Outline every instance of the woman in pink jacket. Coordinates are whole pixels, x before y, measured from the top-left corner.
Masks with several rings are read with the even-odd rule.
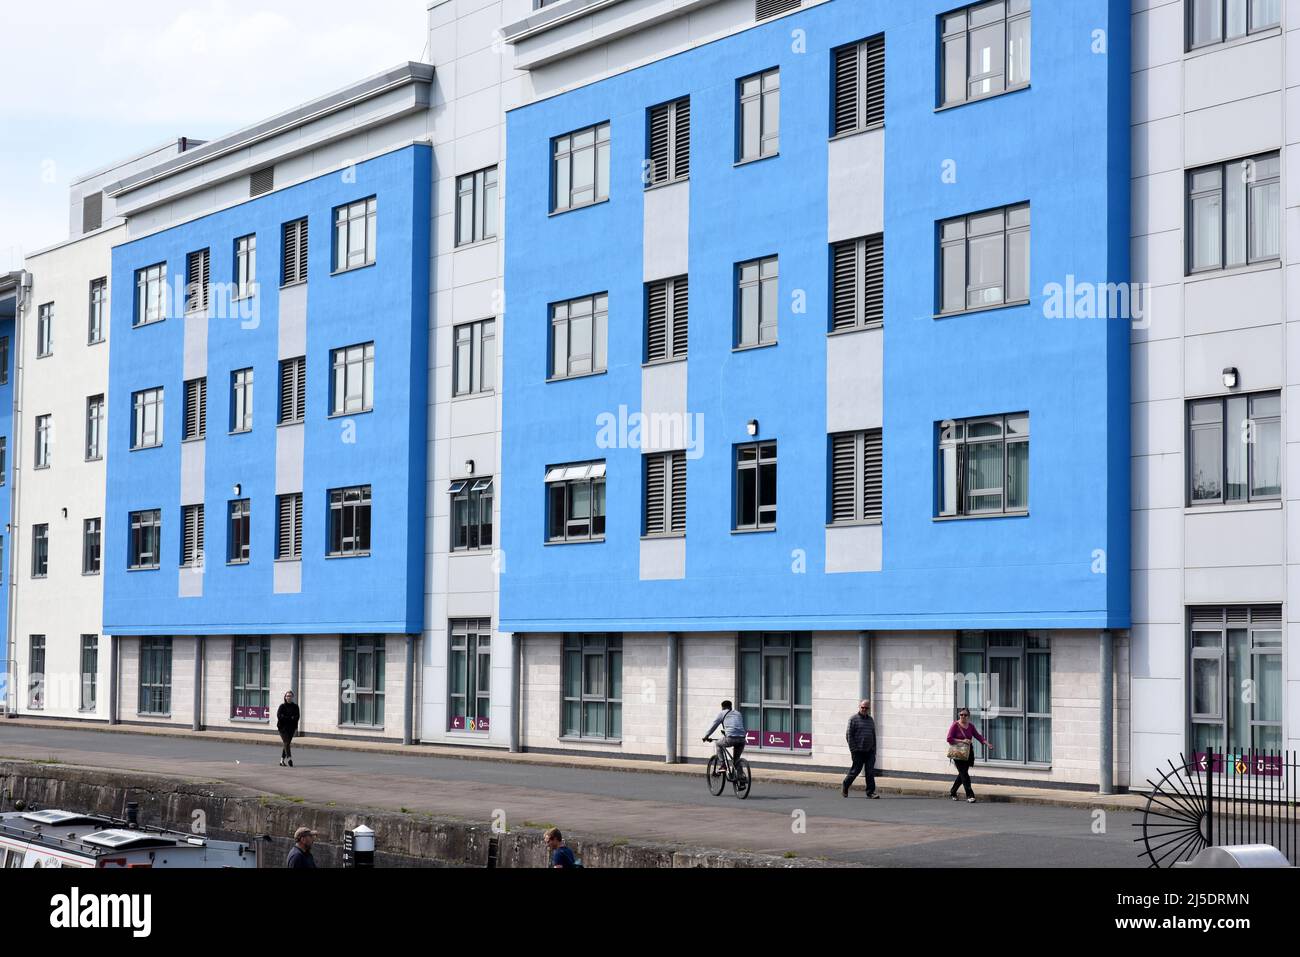
[[[947,735],[947,743],[951,745],[963,740],[970,742],[974,739],[982,743],[991,752],[994,747],[983,737],[975,726],[970,723],[970,709],[962,708],[959,712],[957,721],[952,724]],[[950,790],[950,799],[957,801],[957,789],[959,785],[964,787],[967,803],[976,803],[968,770],[975,764],[973,742],[970,746],[970,755],[968,760],[953,760],[958,772],[957,777]]]

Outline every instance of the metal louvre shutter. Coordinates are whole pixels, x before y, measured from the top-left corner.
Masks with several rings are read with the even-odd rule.
[[[82,203],[83,220],[82,229],[85,233],[92,232],[101,228],[102,224],[103,191],[97,191],[84,197]]]
[[[274,190],[274,166],[252,172],[250,176],[250,187],[249,194],[251,198]]]
[[[850,433],[832,436],[831,463],[831,522],[850,522],[856,520],[857,514],[855,497],[857,449],[857,434]]]
[[[647,292],[647,338],[646,355],[647,361],[656,361],[666,358],[668,354],[668,280],[661,280],[649,284]]]
[[[210,278],[210,253],[207,249],[190,253],[187,258],[187,268],[188,306],[189,310],[200,311],[207,309]]]
[[[675,137],[673,161],[674,165],[673,174],[677,180],[689,176],[690,138],[690,103],[689,98],[684,98],[675,102],[674,115],[674,127]]]
[[[672,280],[672,353],[674,357],[680,358],[687,355],[688,337],[688,279],[685,275]]]
[[[858,75],[859,47],[855,45],[835,51],[834,80],[834,134],[839,134],[854,130],[858,127]]]
[[[649,156],[650,164],[648,185],[654,185],[667,181],[672,174],[670,163],[670,116],[672,104],[664,104],[651,109],[649,127]]]
[[[308,219],[302,219],[286,224],[283,229],[282,271],[282,283],[286,285],[307,280],[308,228]]]
[[[883,124],[885,120],[885,38],[883,34],[866,41],[863,45],[863,54],[865,58],[865,100],[863,114],[864,125],[868,127]]]
[[[672,473],[671,477],[672,503],[671,531],[675,533],[684,533],[686,529],[686,469],[687,465],[685,451],[679,451],[671,454]]]
[[[884,322],[884,246],[883,235],[875,235],[864,240],[864,266],[863,319],[865,323]]]
[[[279,421],[283,423],[303,420],[305,413],[305,357],[297,357],[280,361],[280,372]]]
[[[185,506],[183,510],[182,549],[182,564],[188,565],[195,564],[201,556],[204,544],[204,534],[203,505],[195,505]]]
[[[198,438],[206,435],[206,378],[201,378],[185,382],[185,415],[184,426],[185,438]]]
[[[832,330],[836,331],[853,328],[858,324],[858,241],[852,240],[836,244],[833,248],[832,283]]]
[[[1282,627],[1281,606],[1273,606],[1254,606],[1249,609],[1252,624],[1259,626],[1271,626]]]
[[[660,454],[652,454],[645,457],[645,535],[663,534],[666,530],[665,473],[666,457]]]
[[[883,475],[882,433],[879,429],[863,433],[863,509],[861,517],[865,520],[881,519],[883,511],[883,497],[882,493]]]
[[[801,0],[756,0],[755,17],[758,22],[798,8],[801,4]]]

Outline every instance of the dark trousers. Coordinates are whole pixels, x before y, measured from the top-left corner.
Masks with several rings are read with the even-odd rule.
[[[283,743],[282,752],[282,760],[288,759],[292,759],[291,746],[291,741],[295,733],[293,730],[283,729],[280,734]]]
[[[865,773],[865,781],[867,794],[875,794],[876,784],[874,773],[875,753],[874,749],[866,751],[851,750],[852,765],[843,783],[843,788],[848,791],[860,773]]]
[[[969,798],[974,796],[969,771],[975,764],[973,753],[969,761],[954,760],[954,764],[957,769],[957,776],[950,790],[950,795],[955,797],[959,786],[964,787],[965,795]]]

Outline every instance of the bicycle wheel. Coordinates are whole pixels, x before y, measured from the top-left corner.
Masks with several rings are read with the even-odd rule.
[[[706,768],[707,780],[710,793],[714,796],[720,796],[726,784],[726,775],[718,766],[718,757],[715,755],[708,760]]]
[[[733,785],[737,798],[746,800],[752,789],[752,777],[748,761],[742,758],[737,762],[736,771],[736,778]]]

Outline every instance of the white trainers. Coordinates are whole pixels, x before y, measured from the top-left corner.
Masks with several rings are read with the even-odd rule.
[[[976,798],[974,797],[970,797],[966,799],[966,803],[972,804],[976,803]]]

